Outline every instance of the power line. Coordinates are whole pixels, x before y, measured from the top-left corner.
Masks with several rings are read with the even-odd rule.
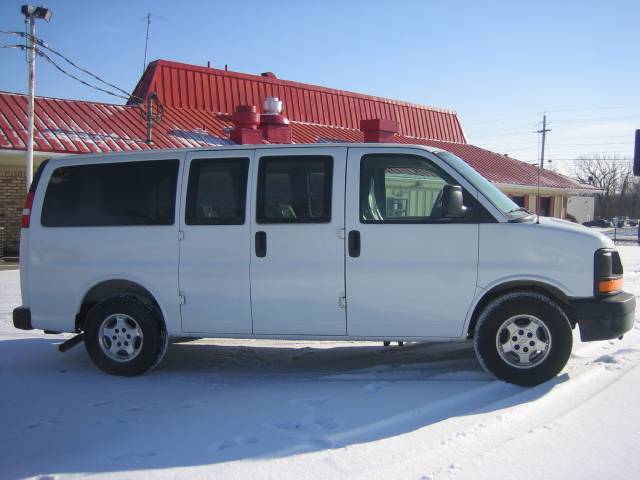
[[[522,114],[494,119],[477,122],[467,123],[468,126],[484,124],[491,123],[499,122],[512,119],[520,118],[537,115],[540,113],[538,112],[534,112],[536,113],[530,113]]]
[[[10,34],[30,39],[36,44],[58,56],[77,69],[104,84],[117,90],[128,97],[115,94],[104,89],[88,83],[65,71],[50,58],[41,51],[37,53],[55,66],[58,70],[85,85],[111,95],[128,100],[132,97],[141,102],[145,101],[144,100],[109,82],[103,79],[97,75],[81,67],[64,55],[52,47],[42,40],[34,36],[32,39],[30,34],[23,32],[8,31],[0,30],[0,33]],[[18,46],[22,48],[28,48],[25,46]]]
[[[46,60],[51,64],[58,70],[65,75],[83,84],[84,85],[112,96],[127,100],[129,99],[129,97],[110,91],[96,85],[87,82],[83,80],[71,73],[66,71],[65,69],[60,66],[50,57],[40,49],[35,48],[36,54],[37,54]]]
[[[556,157],[552,157],[547,160],[550,161],[574,162],[583,161],[590,161],[599,160],[596,158],[587,158],[589,157],[583,158],[574,157],[564,158]],[[623,163],[628,163],[632,162],[632,158],[611,158],[606,160],[609,161]],[[612,152],[601,152],[598,154],[605,155],[610,155]],[[527,159],[525,160],[519,160],[525,162],[533,162],[535,160]]]
[[[592,123],[596,124],[602,122],[635,119],[640,119],[640,112],[639,114],[622,116],[608,117],[577,118],[571,119],[555,119],[553,123],[560,124],[560,128],[566,129],[571,127],[572,124],[588,124]],[[485,130],[480,130],[479,134],[474,136],[479,136],[479,137],[492,135],[493,132],[509,132],[530,124],[528,122],[526,123],[519,123],[503,127],[495,127]],[[469,132],[469,136],[473,134]]]
[[[600,136],[597,138],[608,139],[613,139],[626,138],[633,137],[633,133],[632,135],[626,134],[622,135],[614,135]],[[562,137],[566,140],[568,140],[581,139],[585,137],[583,136],[579,137]],[[633,142],[633,140],[630,141]]]
[[[532,142],[525,142],[505,143],[501,143],[499,144],[503,147],[516,147],[533,146],[535,145],[539,142],[535,141],[530,141]]]
[[[516,123],[516,124],[500,127],[483,128],[477,129],[472,128],[471,130],[479,134],[485,134],[495,132],[502,132],[511,131],[524,128],[535,128],[536,122],[527,121],[529,122]]]
[[[34,47],[36,54],[47,60],[51,64],[59,71],[65,75],[81,83],[86,86],[118,98],[126,100],[130,100],[130,96],[125,96],[105,89],[101,87],[87,82],[67,71],[59,65],[49,56],[41,50]],[[26,50],[30,47],[23,45],[2,45],[0,48],[12,48]],[[138,97],[132,96],[137,99],[142,100]]]
[[[549,109],[545,111],[548,113],[578,112],[610,110],[625,109],[640,109],[640,105],[627,105],[625,106],[609,106],[589,108],[578,108],[556,109]],[[541,112],[529,112],[531,113],[526,113],[493,119],[476,122],[468,123],[467,126],[480,125],[490,123],[494,123],[514,119],[532,116],[540,115]]]
[[[45,43],[44,41],[37,39],[36,43],[44,48],[45,48],[61,58],[74,67],[104,84],[109,86],[129,97],[133,97],[138,100],[143,101],[143,99],[138,97],[115,85],[107,81],[87,70],[79,66],[68,58],[62,54]]]
[[[607,142],[585,143],[553,143],[548,146],[587,146],[610,145],[630,145],[634,144],[634,140],[631,140],[627,142]]]
[[[606,121],[618,120],[629,119],[633,118],[636,119],[640,118],[640,114],[635,115],[614,117],[607,117],[585,118],[571,119],[565,120],[559,119],[561,120],[555,120],[555,122],[560,123],[596,123]]]
[[[547,148],[556,147],[570,147],[593,146],[618,145],[633,145],[634,141],[633,140],[626,142],[605,142],[583,143],[551,143],[547,141]],[[511,146],[516,147],[519,149],[533,148],[533,146],[538,142],[523,142],[525,143],[501,144],[501,147],[510,148]]]
[[[470,134],[469,136],[471,137],[480,138],[486,138],[500,136],[513,136],[526,134],[537,133],[534,131],[519,131],[521,132],[501,133],[486,135],[474,135]]]
[[[640,108],[640,105],[627,105],[625,106],[614,106],[602,107],[586,108],[568,109],[564,109],[548,110],[547,112],[557,113],[560,112],[567,112],[590,111],[612,110],[619,109],[631,109]]]
[[[508,150],[508,153],[520,151],[525,150],[529,150],[533,148],[536,148],[532,145],[530,146],[518,148],[505,148],[500,150]]]

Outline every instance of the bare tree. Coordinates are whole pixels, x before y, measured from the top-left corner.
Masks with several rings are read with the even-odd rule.
[[[574,177],[582,183],[590,184],[603,191],[596,199],[596,217],[610,217],[618,215],[637,216],[637,209],[638,203],[636,198],[639,193],[638,183],[631,173],[632,164],[630,159],[614,155],[598,154],[600,155],[584,155],[578,158],[575,168]]]

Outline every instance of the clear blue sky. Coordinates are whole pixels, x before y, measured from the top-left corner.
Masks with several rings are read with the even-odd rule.
[[[633,130],[640,127],[640,36],[638,32],[640,2],[636,1],[335,1],[132,1],[99,1],[55,0],[45,3],[54,11],[51,23],[37,22],[37,35],[81,65],[130,92],[141,75],[147,11],[156,15],[152,22],[149,57],[220,67],[227,63],[232,70],[250,73],[272,71],[281,78],[345,89],[456,110],[470,142],[533,163],[538,153],[536,130],[544,110],[552,123],[547,154],[559,167],[577,155],[603,151],[631,156]],[[114,102],[121,101],[68,79],[39,58],[37,69],[37,95]],[[0,91],[26,92],[27,67],[21,50],[0,49]],[[4,0],[0,4],[0,30],[23,30],[22,1]],[[15,43],[20,39],[0,34],[0,45]]]

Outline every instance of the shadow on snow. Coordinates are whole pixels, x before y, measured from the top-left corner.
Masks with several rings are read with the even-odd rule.
[[[206,465],[248,459],[273,458],[373,441],[413,431],[456,416],[493,411],[537,399],[566,379],[566,375],[529,390],[496,381],[482,371],[469,343],[419,343],[386,348],[376,344],[328,348],[319,343],[303,348],[284,342],[282,347],[246,346],[223,346],[201,341],[171,344],[165,361],[154,371],[142,377],[126,378],[109,376],[94,368],[82,345],[63,355],[54,348],[60,339],[27,338],[0,342],[0,373],[4,394],[0,399],[2,421],[0,461],[5,479],[52,473],[106,472]]]

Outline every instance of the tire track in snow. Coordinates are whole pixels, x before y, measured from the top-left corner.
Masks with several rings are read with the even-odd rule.
[[[377,469],[374,475],[367,475],[368,478],[380,478],[415,474],[421,465],[427,465],[425,478],[438,478],[442,476],[455,474],[474,458],[499,449],[506,443],[541,429],[552,428],[550,425],[596,397],[614,383],[620,381],[637,366],[640,350],[634,348],[639,342],[630,345],[624,345],[606,357],[600,357],[586,364],[574,366],[575,372],[571,377],[566,373],[547,383],[528,389],[514,387],[513,394],[486,404],[469,413],[475,420],[470,424],[460,417],[450,419],[439,425],[431,425],[428,432],[414,432],[408,435],[427,437],[415,442],[420,445],[408,452],[389,452],[389,441],[385,448],[392,457],[396,453],[398,460]],[[610,368],[611,358],[618,359],[621,355],[627,355],[621,362],[616,362],[617,368]],[[466,393],[460,395],[456,402],[462,401]],[[405,445],[412,442],[405,437]]]

